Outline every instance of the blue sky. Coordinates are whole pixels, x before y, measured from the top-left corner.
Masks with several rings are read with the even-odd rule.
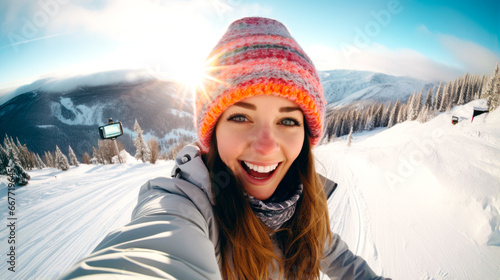
[[[195,72],[231,22],[244,16],[262,16],[276,19],[284,23],[294,37],[313,60],[319,70],[350,69],[380,72],[398,76],[410,76],[427,80],[450,80],[466,73],[491,74],[496,63],[500,61],[499,33],[500,25],[500,1],[424,1],[408,0],[316,1],[280,0],[254,1],[232,0],[74,0],[17,0],[0,2],[0,89],[11,88],[45,77],[79,75],[118,69],[147,69],[168,76],[186,80]]]

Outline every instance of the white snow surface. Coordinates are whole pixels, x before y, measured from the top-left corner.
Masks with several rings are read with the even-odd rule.
[[[340,184],[328,202],[332,229],[346,241],[352,251],[365,259],[376,273],[396,279],[500,279],[500,110],[478,116],[471,122],[472,106],[484,106],[484,100],[478,100],[441,114],[427,123],[405,122],[391,128],[356,134],[349,148],[345,139],[316,147],[314,152],[318,160],[317,170]],[[155,165],[139,163],[130,158],[124,165],[81,165],[65,171],[48,168],[29,172],[32,178],[29,185],[15,189],[16,206],[15,215],[17,219],[15,232],[16,272],[9,271],[6,256],[10,245],[6,242],[10,230],[5,226],[0,228],[0,252],[4,257],[0,264],[0,279],[55,279],[70,268],[77,261],[91,252],[107,233],[129,222],[131,213],[136,203],[139,187],[149,179],[159,176],[169,176],[174,161],[160,161]],[[7,184],[6,177],[1,178],[0,219],[8,225]],[[451,115],[459,116],[460,122],[456,125],[451,124]]]

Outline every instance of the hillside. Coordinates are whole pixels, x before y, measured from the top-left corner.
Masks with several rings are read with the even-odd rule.
[[[153,79],[129,83],[118,83],[95,86],[81,86],[74,88],[69,87],[65,90],[50,91],[51,87],[41,87],[16,96],[0,106],[0,126],[4,134],[17,138],[31,150],[42,155],[46,151],[54,151],[57,144],[65,154],[70,144],[79,159],[85,152],[92,153],[92,146],[97,147],[98,133],[98,127],[108,123],[109,118],[122,122],[124,129],[124,135],[119,139],[130,153],[135,153],[135,148],[132,141],[137,135],[133,130],[135,119],[137,119],[147,138],[155,136],[165,151],[174,143],[183,137],[193,140],[194,134],[192,120],[193,116],[192,107],[192,97],[177,84],[172,82]]]
[[[430,87],[437,87],[437,84],[408,77],[398,77],[375,72],[348,70],[332,70],[330,71],[324,71],[320,72],[320,79],[324,89],[325,98],[330,106],[341,106],[361,102],[372,102],[387,103],[399,100],[406,101],[410,95],[423,89],[426,94]]]
[[[478,100],[456,107],[450,112],[443,113],[427,123],[405,122],[390,128],[355,134],[351,147],[347,147],[345,139],[316,147],[314,152],[318,160],[317,170],[338,182],[339,186],[328,203],[331,215],[332,229],[341,235],[353,252],[364,257],[376,272],[395,279],[481,279],[488,280],[498,279],[500,268],[500,147],[500,110],[476,117],[471,123],[472,107],[482,105],[485,100]],[[131,158],[126,165],[82,165],[65,172],[54,169],[46,169],[30,172],[32,178],[28,185],[15,190],[18,224],[16,231],[18,270],[15,274],[8,271],[6,262],[0,262],[0,279],[55,279],[83,256],[89,253],[107,233],[128,222],[137,198],[138,189],[147,179],[159,176],[169,176],[173,161],[163,161],[156,165],[137,163]],[[0,208],[7,209],[6,181],[4,176],[0,187],[2,196]],[[451,115],[457,115],[461,120],[457,125],[451,125]],[[9,234],[8,228],[2,227],[0,233],[4,238]],[[8,211],[1,211],[1,219],[6,221]]]

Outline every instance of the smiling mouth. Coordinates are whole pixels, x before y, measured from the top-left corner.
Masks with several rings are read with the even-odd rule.
[[[255,179],[262,180],[267,178],[272,175],[275,170],[276,170],[280,163],[275,164],[266,166],[261,166],[253,164],[243,161],[239,162],[243,168],[249,175]]]

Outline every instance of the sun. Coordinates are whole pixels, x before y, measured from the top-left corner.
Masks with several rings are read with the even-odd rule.
[[[184,63],[177,64],[174,71],[172,73],[172,79],[178,82],[183,86],[194,89],[201,86],[202,80],[205,74],[205,68],[202,63],[198,62],[192,62],[184,61]]]

